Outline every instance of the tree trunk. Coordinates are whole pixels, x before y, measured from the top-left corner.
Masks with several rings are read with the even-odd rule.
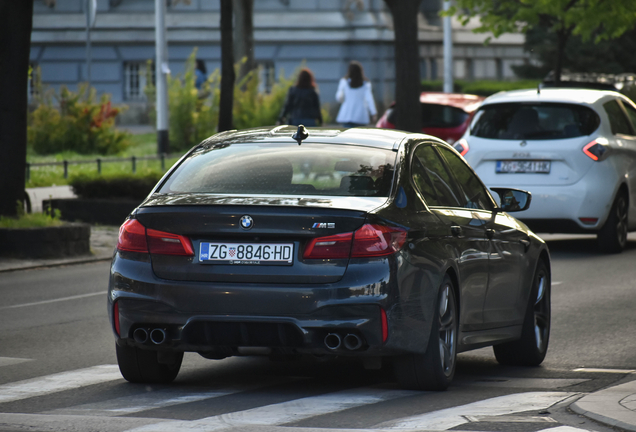
[[[393,18],[395,39],[394,43],[395,49],[395,75],[396,125],[397,129],[413,132],[421,132],[421,111],[419,97],[421,91],[419,59],[418,26],[417,19],[421,0],[384,0],[391,11]]]
[[[235,77],[233,47],[233,15],[232,0],[221,0],[221,18],[220,22],[221,30],[221,58],[222,62],[221,73],[221,85],[218,130],[220,132],[233,129],[233,100]]]
[[[240,82],[248,73],[256,68],[255,58],[254,57],[253,10],[254,0],[234,0],[233,4],[235,17],[234,42],[234,53],[235,57],[240,63],[237,80]]]
[[[562,75],[565,52],[566,45],[571,34],[573,29],[571,28],[561,28],[556,32],[557,38],[557,44],[555,64],[554,73],[554,81],[557,85],[561,83],[561,79]]]
[[[0,158],[0,215],[13,216],[17,214],[17,202],[23,203],[25,195],[25,177],[27,134],[28,76],[33,9],[33,0],[0,0],[0,150],[3,154]]]

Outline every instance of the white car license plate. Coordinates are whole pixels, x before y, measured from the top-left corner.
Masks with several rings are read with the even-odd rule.
[[[200,246],[199,260],[203,263],[240,265],[293,265],[293,252],[294,248],[293,243],[222,243],[202,242]]]
[[[535,173],[548,174],[550,171],[550,161],[534,160],[501,160],[496,162],[496,173]]]

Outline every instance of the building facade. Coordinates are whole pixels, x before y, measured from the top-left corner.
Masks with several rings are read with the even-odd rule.
[[[254,0],[255,58],[261,71],[264,90],[268,81],[282,72],[290,76],[302,63],[314,72],[323,104],[328,104],[333,111],[337,106],[335,97],[338,81],[345,73],[350,59],[360,61],[373,85],[374,94],[380,108],[390,103],[394,95],[393,22],[383,0]],[[135,122],[135,107],[145,104],[146,65],[155,55],[154,0],[97,0],[97,13],[94,27],[90,31],[91,84],[100,93],[110,93],[114,103],[125,103],[132,107],[129,121]],[[78,83],[88,81],[87,62],[86,0],[35,0],[30,63],[40,72],[43,84],[54,87],[64,85],[75,89]],[[205,61],[208,72],[220,67],[220,0],[168,0],[167,29],[169,65],[172,74],[182,73],[188,57],[196,46],[197,57]],[[505,35],[484,45],[487,35],[477,35],[471,32],[471,25],[464,27],[453,20],[454,76],[458,79],[515,79],[511,66],[527,61],[528,55],[523,50],[524,35]],[[423,0],[419,17],[420,68],[423,79],[443,79],[442,22],[438,15],[443,0]]]

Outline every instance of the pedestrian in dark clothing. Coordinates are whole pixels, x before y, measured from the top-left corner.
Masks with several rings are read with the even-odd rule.
[[[195,80],[195,87],[200,90],[203,84],[207,79],[207,69],[204,61],[200,59],[196,59]]]
[[[291,125],[297,126],[301,124],[305,126],[316,126],[322,124],[322,115],[320,105],[319,97],[312,72],[308,68],[303,68],[300,72],[295,86],[290,87],[286,101],[279,115],[279,123],[283,124],[286,122]]]

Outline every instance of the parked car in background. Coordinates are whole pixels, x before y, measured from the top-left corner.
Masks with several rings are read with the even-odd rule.
[[[378,368],[384,360],[392,363],[399,383],[407,389],[445,390],[453,379],[457,353],[492,345],[499,363],[518,365],[539,365],[546,355],[550,330],[550,259],[546,243],[506,212],[523,211],[531,204],[528,192],[499,187],[500,207],[470,167],[451,146],[431,136],[370,128],[340,130],[282,127],[223,132],[200,143],[172,167],[147,198],[122,225],[109,279],[108,308],[121,373],[128,382],[170,382],[178,375],[184,352],[195,352],[210,360],[240,355],[310,355],[359,358],[369,368]]]
[[[420,99],[422,118],[422,132],[440,138],[448,143],[452,144],[462,137],[469,124],[473,114],[480,104],[485,98],[481,96],[466,94],[434,92],[421,92]],[[376,123],[376,127],[381,128],[395,129],[395,118],[396,114],[394,102]]]
[[[533,207],[521,215],[522,220],[537,232],[558,233],[596,233],[600,248],[607,252],[619,252],[625,248],[628,231],[636,230],[636,104],[618,92],[586,89],[543,88],[538,89],[502,92],[487,98],[475,115],[469,129],[455,147],[489,187],[512,186],[530,191],[533,195]]]

